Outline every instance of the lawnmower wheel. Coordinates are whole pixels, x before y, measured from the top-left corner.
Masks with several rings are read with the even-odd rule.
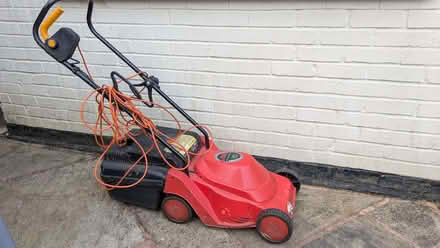
[[[192,209],[188,203],[183,199],[177,196],[166,196],[162,202],[161,208],[165,216],[172,222],[179,224],[181,224],[189,222],[193,217],[193,213]]]
[[[292,226],[292,220],[287,214],[282,211],[278,209],[267,209],[262,212],[259,217],[257,223],[256,228],[259,235],[265,240],[270,243],[277,244],[283,243],[290,239],[292,232],[293,227]]]
[[[283,168],[278,170],[277,170],[273,173],[275,173],[281,176],[288,178],[296,189],[296,193],[298,193],[300,191],[301,185],[299,178],[296,173],[292,170],[287,168]]]

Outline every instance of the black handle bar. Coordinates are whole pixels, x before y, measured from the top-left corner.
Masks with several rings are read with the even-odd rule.
[[[90,30],[98,39],[131,68],[143,78],[146,83],[150,81],[147,74],[143,72],[126,57],[116,48],[101,35],[97,31],[94,26],[92,20],[94,4],[94,0],[89,0],[87,15],[87,23]],[[192,124],[205,136],[205,145],[208,149],[210,146],[209,134],[206,130],[200,127],[198,123],[170,98],[160,88],[157,83],[152,83],[148,86],[152,88],[169,103]],[[33,26],[33,36],[37,44],[50,55],[49,49],[41,39],[39,29],[50,9],[58,2],[63,0],[48,0],[41,10]],[[95,83],[91,78],[79,68],[67,61],[61,63],[65,66],[94,89],[99,90],[100,86]],[[171,147],[174,153],[175,148]],[[168,147],[170,145],[164,144]]]
[[[44,50],[47,52],[48,52],[48,47],[46,47],[40,36],[39,30],[42,23],[47,15],[49,11],[57,2],[62,1],[60,0],[49,0],[43,7],[40,12],[33,26],[33,35],[34,39],[39,46]]]
[[[131,68],[143,78],[146,83],[150,81],[147,74],[143,72],[126,57],[116,48],[101,35],[98,33],[93,24],[92,19],[94,4],[94,0],[89,0],[87,16],[87,21],[90,31],[106,46],[113,52]],[[209,136],[208,132],[204,129],[190,116],[179,106],[161,90],[157,84],[152,83],[148,86],[154,89],[160,95],[169,103],[182,115],[202,133],[205,137],[205,144],[208,149],[210,145]],[[150,94],[150,101],[151,99],[151,91]]]

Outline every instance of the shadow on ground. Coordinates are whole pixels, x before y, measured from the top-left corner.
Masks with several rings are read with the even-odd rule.
[[[206,227],[197,219],[188,224],[180,225],[170,223],[160,212],[141,209],[111,200],[105,191],[96,184],[92,174],[96,155],[38,145],[33,145],[0,138],[0,171],[2,175],[0,182],[0,216],[4,217],[11,233],[19,248],[49,248],[61,247],[78,248],[93,247],[102,248],[207,247],[250,247],[254,248],[271,246],[260,239],[254,230],[226,230]],[[297,204],[297,211],[294,221],[294,233],[290,241],[276,247],[377,247],[383,248],[400,247],[440,248],[440,211],[434,203],[406,201],[379,196],[308,186],[304,186],[298,197]]]

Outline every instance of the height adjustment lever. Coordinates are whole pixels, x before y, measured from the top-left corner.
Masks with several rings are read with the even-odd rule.
[[[117,90],[119,91],[119,87],[118,86],[119,82],[125,82],[129,87],[132,92],[136,98],[141,99],[142,99],[142,97],[140,93],[132,83],[127,79],[117,72],[116,71],[112,71],[114,72],[111,72],[111,76],[113,83],[113,87]],[[118,79],[119,77],[119,81]]]
[[[160,88],[159,84],[160,82],[158,78],[153,76],[149,76],[148,79],[147,87],[148,89],[148,95],[150,103],[149,106],[147,103],[147,106],[152,107],[154,107],[153,95],[153,87],[155,87]]]
[[[159,86],[160,82],[158,78],[154,76],[149,76],[149,78],[148,78],[150,83],[154,83],[156,85],[160,88]]]

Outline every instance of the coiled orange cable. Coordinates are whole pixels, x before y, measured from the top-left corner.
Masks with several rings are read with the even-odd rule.
[[[202,155],[209,152],[209,148],[201,154],[188,151],[185,147],[178,143],[178,138],[196,127],[200,127],[206,130],[209,134],[211,138],[210,142],[213,143],[212,133],[208,127],[204,126],[193,126],[181,132],[181,125],[177,118],[165,107],[155,103],[151,103],[142,99],[125,95],[117,89],[104,85],[100,88],[92,91],[88,95],[84,100],[81,105],[80,113],[82,122],[93,132],[97,145],[105,150],[99,158],[94,169],[94,174],[96,181],[107,190],[130,188],[142,182],[148,172],[148,153],[156,148],[164,162],[171,168],[178,170],[186,170],[191,162],[191,155]],[[112,146],[116,144],[122,146],[127,144],[128,139],[132,140],[139,147],[142,152],[142,156],[134,163],[129,167],[125,173],[117,183],[113,185],[104,182],[98,174],[100,167],[105,156]],[[136,102],[144,103],[160,109],[166,112],[173,118],[177,125],[178,131],[176,137],[170,137],[160,131],[152,120],[143,114],[136,106]],[[186,159],[186,165],[182,168],[177,168],[168,161],[161,150],[158,142],[156,136],[165,137],[169,143],[175,145],[176,149],[184,152]],[[96,121],[94,125],[86,121],[84,115],[85,107],[89,100],[93,95],[98,105],[98,113]],[[120,185],[127,177],[130,173],[142,160],[143,158],[145,162],[145,167],[143,175],[134,183],[127,185]],[[130,131],[134,128],[139,128],[143,131],[141,135],[149,135],[153,142],[152,146],[146,149],[134,138],[138,136]],[[93,78],[90,72],[84,55],[80,48],[78,47],[84,66],[92,82]],[[112,134],[112,140],[106,145],[104,138],[104,131],[111,130]],[[127,120],[122,113],[126,109],[130,114],[130,120]],[[141,74],[137,73],[129,76],[127,79],[131,79]],[[122,82],[119,79],[118,83]]]

